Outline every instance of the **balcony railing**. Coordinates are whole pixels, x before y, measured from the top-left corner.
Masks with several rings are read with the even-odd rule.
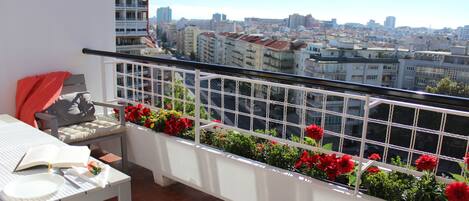
[[[115,99],[131,103],[141,103],[156,109],[170,107],[180,111],[195,121],[195,142],[200,144],[200,130],[213,126],[213,119],[221,120],[222,127],[238,130],[250,135],[270,140],[274,140],[299,148],[341,155],[350,154],[359,165],[358,170],[362,170],[365,165],[373,164],[385,168],[419,176],[421,172],[391,165],[391,158],[398,155],[410,166],[418,156],[426,154],[438,157],[438,164],[435,171],[440,175],[449,172],[462,174],[462,170],[457,168],[457,163],[463,162],[462,158],[469,148],[469,141],[467,127],[469,120],[469,99],[353,83],[241,68],[184,61],[155,58],[86,49],[82,53],[114,58],[116,59],[106,63],[114,67],[114,79]],[[329,151],[303,143],[305,127],[313,122],[325,129],[325,136],[320,143],[333,143],[333,150]],[[280,137],[257,134],[257,129],[265,130],[276,129]],[[379,153],[383,158],[382,162],[371,161],[366,158],[370,153]],[[183,88],[189,93],[177,93]],[[299,142],[293,141],[294,136],[299,137]],[[355,195],[357,194],[359,185],[355,185]],[[358,171],[356,178],[360,178],[361,171]],[[447,183],[448,179],[438,178]]]

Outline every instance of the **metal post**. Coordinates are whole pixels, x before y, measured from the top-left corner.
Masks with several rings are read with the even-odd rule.
[[[105,66],[106,68],[105,60],[103,56],[100,57],[101,65],[100,71],[101,75],[102,93],[102,102],[107,102],[107,90],[106,81],[106,77]],[[108,109],[107,107],[103,107],[104,109],[104,116],[108,116]],[[114,76],[113,79],[116,79]]]
[[[195,71],[195,142],[196,144],[200,144],[200,109],[201,105],[200,96],[201,91],[200,90],[200,71],[201,70],[197,69]]]
[[[367,133],[367,128],[369,112],[370,96],[366,94],[364,109],[363,125],[362,132],[360,148],[360,150],[358,170],[356,174],[356,180],[354,192],[354,196],[356,196],[357,195],[359,191],[359,187],[361,182],[361,178],[363,162],[365,148],[365,144]]]

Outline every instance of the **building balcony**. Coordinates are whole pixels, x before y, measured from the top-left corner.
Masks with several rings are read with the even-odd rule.
[[[127,44],[123,45],[117,45],[116,47],[117,51],[122,50],[138,50],[142,49],[147,48],[147,45],[145,44]]]
[[[118,54],[92,50],[83,50],[87,54],[118,58],[125,61],[112,61],[107,64],[114,67],[117,76],[134,76],[131,69],[116,68],[122,62],[150,71],[153,78],[142,77],[155,87],[142,90],[124,82],[105,88],[121,91],[118,96],[110,98],[117,101],[134,104],[140,103],[156,110],[166,107],[164,103],[170,104],[195,122],[195,127],[211,130],[214,125],[238,131],[248,136],[284,143],[289,146],[307,150],[319,150],[296,139],[303,139],[306,134],[303,129],[310,124],[316,124],[324,128],[324,138],[318,143],[331,145],[330,150],[321,150],[330,153],[339,155],[350,154],[359,165],[361,161],[364,168],[369,161],[367,157],[373,153],[378,153],[386,158],[372,164],[387,169],[417,175],[422,173],[392,165],[391,159],[400,156],[403,164],[412,165],[417,157],[424,154],[437,155],[440,161],[435,170],[436,175],[446,175],[450,172],[460,174],[462,170],[457,168],[457,163],[462,162],[468,141],[462,129],[464,121],[469,123],[469,113],[464,110],[467,99],[416,92],[337,81],[232,67],[143,57],[134,57]],[[196,132],[194,137],[188,141],[198,146],[214,148],[212,144],[206,144],[202,135]],[[353,185],[345,188],[353,198],[364,196],[360,189],[354,189]],[[183,97],[166,87],[175,83],[187,92]],[[273,136],[257,134],[258,129],[270,130],[278,134]],[[135,94],[147,94],[152,100],[143,100]],[[186,106],[193,104],[200,110],[193,111]],[[227,199],[235,199],[229,195],[214,193]],[[452,143],[438,143],[442,139],[450,140],[450,136]],[[245,195],[253,192],[240,190],[238,193]],[[440,181],[449,181],[440,176]],[[214,119],[221,122],[213,124]],[[293,187],[284,191],[294,190]],[[191,181],[185,181],[192,185]]]
[[[8,0],[18,11],[8,12],[19,23],[7,23],[7,38],[1,46],[9,55],[1,55],[0,63],[8,67],[0,68],[1,82],[0,113],[15,114],[15,91],[17,80],[27,76],[53,71],[68,71],[85,76],[87,88],[95,100],[132,105],[141,104],[159,115],[172,110],[170,118],[188,129],[184,132],[161,131],[163,125],[156,127],[132,120],[125,125],[127,142],[122,145],[128,148],[128,160],[135,165],[128,172],[131,176],[133,200],[176,200],[297,201],[363,201],[380,200],[363,185],[362,176],[369,167],[376,167],[385,174],[394,171],[416,178],[425,174],[412,168],[417,158],[424,155],[437,157],[434,171],[437,180],[446,184],[453,181],[443,175],[464,175],[459,165],[468,149],[469,99],[302,76],[236,67],[115,53],[115,44],[113,2],[89,0],[75,1],[30,1],[26,7],[22,1]],[[323,172],[315,175],[308,165],[295,167],[303,152],[320,154],[335,160],[349,154],[355,169],[331,179]],[[99,145],[102,150],[113,152],[121,146],[119,141]],[[40,24],[34,34],[25,38],[23,34],[31,30],[28,24]],[[321,133],[322,137],[312,142],[310,125],[316,125],[314,134]],[[12,173],[4,167],[4,159],[10,159],[10,155],[1,155],[0,171]],[[113,111],[105,109],[96,114],[115,118]],[[86,192],[66,200],[100,200],[97,198],[81,199]],[[378,160],[368,159],[374,152],[382,157]],[[72,31],[56,24],[73,24]],[[399,166],[391,163],[398,155],[401,159]],[[105,191],[107,198],[115,191]],[[8,178],[0,174],[1,182]],[[91,4],[97,9],[87,9]],[[55,40],[41,40],[48,37]]]
[[[377,63],[394,64],[398,64],[399,62],[400,61],[396,58],[380,58],[372,59],[360,57],[353,58],[347,57],[324,57],[315,55],[311,55],[310,58],[315,60],[319,62],[328,62],[347,63]]]
[[[125,31],[121,32],[116,32],[116,36],[146,36],[148,35],[147,31]]]

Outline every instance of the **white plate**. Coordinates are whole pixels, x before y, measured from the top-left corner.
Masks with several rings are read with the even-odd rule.
[[[7,184],[3,190],[4,194],[8,197],[16,199],[35,199],[45,197],[54,193],[63,185],[65,181],[63,177],[55,174],[43,173],[44,174],[39,174],[24,176],[17,179]]]

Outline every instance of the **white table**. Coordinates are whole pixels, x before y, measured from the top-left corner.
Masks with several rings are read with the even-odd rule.
[[[29,175],[48,171],[45,168],[22,171],[14,174],[13,170],[21,158],[29,147],[44,144],[49,144],[66,145],[57,139],[18,120],[8,115],[0,115],[0,191],[9,182],[23,175]],[[80,188],[76,187],[67,180],[60,190],[50,197],[42,200],[83,201],[81,200],[92,201],[102,201],[117,196],[119,201],[131,201],[131,181],[130,177],[113,168],[112,167],[109,176],[109,184],[104,188],[97,187],[91,183],[83,182],[79,182]]]

